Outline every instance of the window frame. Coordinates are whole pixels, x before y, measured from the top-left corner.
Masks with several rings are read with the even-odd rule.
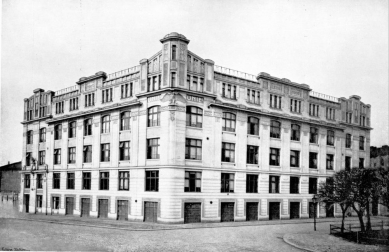
[[[185,171],[185,175],[184,180],[185,180],[184,185],[184,192],[201,192],[202,173],[203,172],[195,171]]]
[[[318,169],[318,153],[316,152],[309,152],[309,168],[312,169]],[[316,162],[314,161],[315,159],[316,161]],[[312,158],[312,162],[311,160]],[[315,157],[317,158],[314,158]]]
[[[68,164],[75,164],[76,162],[76,147],[69,147],[68,150]]]
[[[75,173],[67,173],[67,189],[70,190],[74,190],[75,188]]]
[[[45,128],[40,128],[39,133],[39,142],[46,142],[46,128],[44,127]]]
[[[147,159],[160,159],[159,148],[160,144],[159,143],[159,139],[161,138],[150,138],[148,139],[147,140]]]
[[[91,172],[82,172],[82,190],[91,190]]]
[[[130,130],[131,128],[130,129],[131,116],[131,112],[129,111],[124,111],[120,113],[120,131]]]
[[[281,138],[281,122],[280,122],[276,120],[271,120],[270,125],[270,138],[274,138],[279,139]]]
[[[130,189],[130,172],[128,171],[119,171],[118,180],[118,190],[121,191],[129,191]]]
[[[233,173],[221,173],[221,193],[234,193],[235,185],[235,174]],[[232,186],[232,190],[231,188]]]
[[[259,146],[249,145],[247,145],[246,156],[246,163],[249,164],[258,164],[259,162]]]
[[[260,122],[259,118],[252,116],[248,116],[247,125],[247,134],[250,135],[254,135],[259,136],[259,122]],[[256,120],[257,122],[254,121]]]
[[[31,175],[29,174],[25,174],[24,177],[24,188],[31,188]]]
[[[318,185],[317,184],[318,179],[317,178],[309,177],[309,192],[307,193],[312,194],[317,194]],[[313,182],[314,181],[316,182]]]
[[[37,176],[37,189],[43,189],[43,175],[42,173],[38,173]]]
[[[84,145],[83,148],[83,163],[91,163],[92,161],[92,156],[93,150],[92,145]]]
[[[45,156],[46,152],[45,154],[46,151],[44,150],[42,150],[38,152],[38,159],[39,157],[38,165],[43,165],[45,164],[45,160],[46,154]]]
[[[278,176],[270,175],[269,178],[269,194],[271,194],[280,193],[280,176]],[[273,180],[274,177],[274,182]],[[273,186],[274,184],[274,188]]]
[[[60,184],[61,177],[61,173],[53,173],[53,183],[52,188],[55,189],[60,189],[60,185],[61,183]]]
[[[158,106],[153,106],[149,108],[148,107],[147,113],[148,111],[147,120],[147,127],[156,127],[160,126],[160,122],[161,106],[157,105]]]
[[[293,141],[297,141],[300,142],[301,136],[301,126],[298,124],[291,124],[291,139],[289,140]]]
[[[145,191],[148,192],[158,192],[159,190],[159,170],[146,170],[145,173],[145,181],[146,179],[145,187]]]
[[[258,193],[258,174],[246,174],[246,193]]]
[[[314,127],[310,127],[310,134],[309,143],[316,144],[318,144],[318,136],[319,132],[318,128]]]
[[[108,192],[109,188],[109,180],[110,176],[109,171],[101,171],[99,174],[99,190],[107,190]]]
[[[52,209],[54,209],[58,210],[60,207],[60,197],[58,196],[52,196]]]
[[[269,155],[269,165],[272,166],[280,166],[280,149],[278,148],[270,148]],[[275,159],[272,158],[274,155]],[[273,161],[275,162],[272,162]]]
[[[110,133],[110,115],[103,115],[101,118],[101,134],[106,134]]]
[[[359,136],[359,150],[363,150],[364,152],[365,148],[365,137],[363,136]]]
[[[89,118],[84,120],[84,136],[88,136],[92,135],[93,131],[93,122],[92,118]]]
[[[202,140],[200,139],[186,138],[185,145],[185,159],[188,160],[202,160]],[[192,146],[193,142],[195,142],[194,145],[193,144]],[[194,153],[194,159],[193,157],[192,159],[193,155]],[[192,152],[193,150],[195,152],[193,153]]]
[[[129,161],[130,159],[130,141],[120,141],[119,144],[119,161]]]
[[[332,130],[327,130],[327,145],[330,146],[334,146],[335,142],[335,132]]]
[[[186,126],[200,128],[202,128],[203,122],[203,109],[199,108],[195,106],[187,106],[186,111]],[[194,108],[197,111],[193,111]]]
[[[346,134],[345,148],[351,148],[352,146],[352,135],[350,134]]]
[[[68,138],[75,138],[76,136],[76,130],[77,126],[76,121],[72,121],[68,123]]]
[[[326,154],[326,170],[334,170],[334,154]]]
[[[61,150],[63,149],[59,148],[56,148],[58,149],[54,149],[54,165],[58,165],[61,164],[62,159],[61,155],[62,157],[61,153],[62,155]]]
[[[54,126],[54,140],[61,140],[62,138],[62,124],[58,124]]]
[[[223,142],[222,143],[222,149],[221,162],[224,162],[235,163],[235,143]],[[228,154],[228,155],[225,154],[229,153]]]
[[[346,171],[350,171],[352,166],[352,160],[351,156],[345,156],[345,169]]]
[[[290,150],[290,167],[300,167],[300,151],[296,150]],[[292,160],[294,159],[292,158],[295,158],[295,163],[297,164],[293,164]],[[292,154],[293,152],[295,155],[294,157]]]
[[[300,177],[292,176],[290,176],[290,188],[289,193],[292,194],[299,194],[300,192]],[[296,180],[293,182],[291,181]],[[298,181],[297,182],[297,183],[294,182]]]
[[[222,115],[222,131],[233,132],[235,132],[236,128],[236,114],[229,112],[223,112]],[[228,124],[231,127],[227,127]]]
[[[110,143],[104,143],[100,145],[100,162],[110,162]]]

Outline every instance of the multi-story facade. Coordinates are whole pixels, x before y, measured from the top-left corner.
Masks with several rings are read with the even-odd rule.
[[[140,65],[111,74],[99,72],[92,76],[80,78],[76,86],[55,92],[36,89],[32,97],[25,99],[22,186],[23,200],[20,204],[20,211],[34,213],[63,214],[143,221],[155,221],[167,223],[236,221],[299,218],[313,217],[311,200],[320,183],[337,171],[352,167],[369,165],[370,105],[362,103],[360,96],[352,95],[349,99],[332,97],[313,92],[309,86],[261,73],[256,76],[217,66],[210,59],[204,59],[188,50],[189,39],[177,33],[170,33],[160,40],[163,49],[150,58],[141,60]],[[318,206],[318,217],[332,216],[340,213],[340,209]]]

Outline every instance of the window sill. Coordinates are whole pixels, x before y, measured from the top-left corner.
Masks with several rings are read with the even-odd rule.
[[[124,132],[131,132],[131,129],[126,129],[128,130],[120,130],[120,134]]]
[[[312,146],[316,146],[319,147],[319,144],[317,143],[309,143],[310,147],[312,144]]]
[[[311,168],[311,167],[308,169],[314,170],[318,170],[318,168]]]
[[[302,116],[302,113],[301,112],[293,111],[289,111],[293,114],[294,114]]]
[[[133,98],[133,96],[129,96],[127,97],[121,97],[120,100],[124,100],[128,99]]]
[[[108,132],[104,133],[99,133],[102,135],[109,135],[110,133],[111,132]]]
[[[128,163],[129,165],[130,161],[131,160],[119,160],[119,164],[126,163]]]
[[[147,126],[147,128],[160,128],[162,126]]]
[[[298,170],[296,169],[300,170],[301,168],[302,167],[298,167],[290,166],[291,169],[295,169]]]
[[[202,160],[200,159],[185,159],[185,161],[189,161],[198,162],[202,162]]]
[[[204,128],[200,127],[190,126],[186,126],[186,128],[197,130],[201,130]]]
[[[274,140],[281,141],[281,138],[278,138],[270,137],[271,140]]]
[[[274,168],[279,169],[282,167],[278,165],[270,165],[269,164],[270,168]]]
[[[224,165],[222,164],[229,165],[234,165],[235,166],[236,165],[235,162],[230,162],[222,161],[221,164]]]
[[[273,107],[268,107],[273,110],[282,111],[282,109],[281,108]]]
[[[100,103],[103,105],[111,103],[113,103],[113,100],[109,101],[107,101]]]
[[[260,139],[260,136],[258,135],[248,134],[247,137],[252,137]]]
[[[223,131],[222,129],[222,134],[232,134],[236,136],[236,132],[234,131]]]
[[[329,145],[327,144],[326,146],[331,148],[335,148],[335,145]]]
[[[292,140],[292,139],[289,141],[297,143],[301,143],[301,141],[299,140]]]

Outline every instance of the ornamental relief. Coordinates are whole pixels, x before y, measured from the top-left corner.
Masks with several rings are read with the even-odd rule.
[[[282,91],[282,85],[274,83],[271,83],[270,86],[270,90],[281,93]]]
[[[292,96],[302,98],[302,94],[301,90],[294,88],[291,87],[290,90],[290,96]]]

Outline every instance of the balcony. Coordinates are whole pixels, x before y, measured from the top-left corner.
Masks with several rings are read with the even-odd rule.
[[[106,80],[104,81],[107,81],[122,77],[128,75],[135,73],[140,71],[140,66],[137,66],[133,67],[126,69],[113,73],[112,73],[108,75]]]
[[[255,76],[250,74],[245,73],[235,70],[234,70],[227,68],[215,65],[214,67],[214,71],[217,72],[228,75],[244,79],[255,82],[257,82],[257,80]]]
[[[312,91],[310,91],[309,95],[313,97],[315,97],[321,99],[327,100],[333,102],[339,103],[339,99],[335,97],[327,95]]]

